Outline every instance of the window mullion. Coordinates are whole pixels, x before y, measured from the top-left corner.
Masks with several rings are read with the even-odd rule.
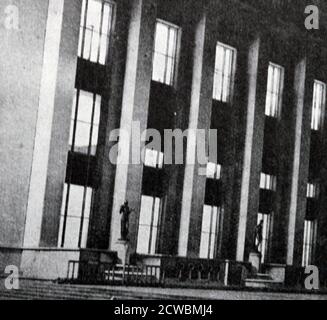
[[[88,7],[88,1],[90,0],[85,0],[84,18],[84,23],[82,33],[82,37],[81,54],[81,58],[84,58],[85,42],[86,33],[87,27],[87,23]]]
[[[102,41],[102,37],[103,33],[102,34],[104,19],[104,13],[105,1],[102,0],[101,14],[100,21],[99,37],[99,41],[97,51],[97,63],[99,63],[100,57],[101,45]]]

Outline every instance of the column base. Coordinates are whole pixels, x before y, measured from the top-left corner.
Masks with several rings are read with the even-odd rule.
[[[126,265],[130,263],[131,250],[130,249],[130,242],[127,240],[123,240],[119,239],[116,243],[118,257],[122,265]]]
[[[261,253],[259,252],[251,251],[249,255],[249,263],[251,263],[252,267],[252,271],[255,275],[256,274],[259,272],[261,264]]]

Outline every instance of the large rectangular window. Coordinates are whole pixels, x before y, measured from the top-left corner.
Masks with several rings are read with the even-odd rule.
[[[306,266],[311,264],[312,262],[314,247],[315,243],[316,225],[316,221],[306,220],[305,219],[304,226],[304,240],[303,245],[302,262],[302,266]]]
[[[311,129],[314,130],[320,130],[322,126],[323,122],[323,117],[325,108],[326,98],[326,84],[320,81],[316,80],[314,82],[313,98],[312,111]]]
[[[153,58],[153,72],[152,79],[155,81],[170,85],[174,84],[177,63],[177,54],[178,34],[179,28],[176,26],[158,19],[156,25],[155,40]]]
[[[222,171],[222,166],[219,164],[217,164],[212,162],[208,162],[206,172],[206,177],[210,179],[220,180],[221,179]]]
[[[162,201],[160,198],[151,196],[145,196],[143,195],[141,199],[141,206],[140,213],[138,234],[137,247],[137,253],[142,254],[155,254],[156,250],[158,234],[160,223],[160,216],[162,209]]]
[[[265,262],[267,257],[269,245],[269,243],[271,231],[272,215],[270,214],[263,214],[259,213],[257,219],[257,224],[260,224],[261,220],[263,222],[262,233],[262,240],[261,244],[258,248],[261,254],[261,262]],[[256,242],[256,245],[258,245],[258,242]]]
[[[263,173],[261,173],[260,180],[260,189],[275,191],[276,191],[277,183],[277,181],[276,176],[271,175]]]
[[[144,164],[145,166],[154,168],[161,169],[163,168],[164,159],[164,155],[162,152],[152,149],[145,148],[145,153]]]
[[[219,238],[220,230],[222,219],[222,208],[217,207],[208,205],[204,205],[203,210],[201,237],[200,250],[199,257],[203,259],[214,259],[216,256],[217,249]]]
[[[284,83],[284,68],[278,65],[269,62],[268,72],[267,91],[266,99],[265,112],[266,116],[275,117],[279,117],[281,110],[283,93]]]
[[[219,42],[217,43],[216,52],[215,65],[214,78],[213,99],[226,103],[231,101],[233,89],[234,75],[236,60],[237,53],[236,49],[226,45]]]
[[[60,219],[60,225],[58,241],[58,246],[66,248],[85,248],[86,246],[90,215],[92,208],[92,202],[93,192],[92,188],[69,184],[65,184],[64,187],[63,200]]]
[[[83,0],[80,32],[78,56],[86,60],[104,65],[106,63],[109,45],[110,33],[112,27],[114,12],[114,5],[110,2],[106,0]]]
[[[307,186],[307,198],[318,198],[319,191],[318,184],[308,183]]]
[[[75,96],[74,98],[70,132],[70,138],[69,142],[72,150],[74,152],[85,154],[95,155],[98,141],[99,125],[100,118],[101,100],[101,96],[88,92],[80,90],[75,90]]]

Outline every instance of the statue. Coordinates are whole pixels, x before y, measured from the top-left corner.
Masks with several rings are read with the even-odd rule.
[[[128,241],[129,227],[129,216],[134,210],[129,208],[128,201],[125,201],[123,205],[122,205],[120,209],[121,219],[121,239],[119,240]]]
[[[256,252],[259,252],[259,248],[262,242],[263,238],[263,220],[261,220],[259,224],[255,227],[254,236],[254,248]]]

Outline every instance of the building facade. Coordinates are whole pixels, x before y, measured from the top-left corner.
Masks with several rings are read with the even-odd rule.
[[[254,244],[254,229],[263,220],[263,240],[260,248],[262,263],[268,268],[275,268],[282,272],[284,282],[308,264],[315,264],[323,270],[327,267],[326,194],[327,158],[326,110],[327,54],[322,22],[319,31],[304,29],[306,1],[186,0],[23,0],[16,3],[19,10],[19,30],[0,29],[0,37],[4,43],[0,55],[0,157],[1,161],[0,200],[0,251],[2,268],[9,264],[18,265],[25,277],[58,278],[66,276],[68,260],[98,259],[110,262],[120,250],[121,206],[126,199],[133,210],[129,220],[129,248],[138,262],[159,261],[168,257],[173,261],[231,261],[235,264],[247,263]],[[151,144],[154,138],[138,139],[135,135],[135,123],[141,131],[154,128],[164,138],[166,130],[186,132],[181,148],[173,152],[173,157],[183,157],[181,163],[167,163],[167,140]],[[197,141],[190,132],[196,129],[217,130],[217,157],[207,157],[206,166],[199,162]],[[143,161],[135,164],[133,149],[137,140]],[[323,18],[325,10],[322,3],[317,3]],[[125,134],[113,137],[118,128]],[[0,7],[1,13],[8,3],[2,1]]]

